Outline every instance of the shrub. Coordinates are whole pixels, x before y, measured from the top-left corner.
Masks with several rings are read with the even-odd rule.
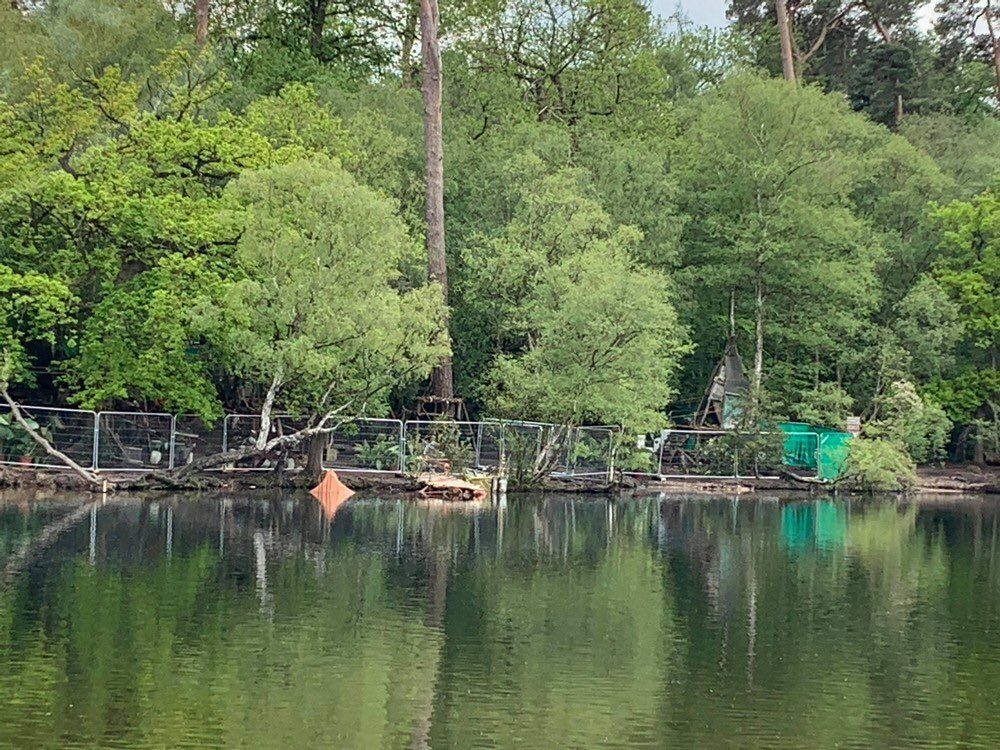
[[[843,478],[851,486],[867,491],[902,491],[915,486],[917,479],[915,462],[905,450],[893,442],[883,439],[862,437],[851,441]]]

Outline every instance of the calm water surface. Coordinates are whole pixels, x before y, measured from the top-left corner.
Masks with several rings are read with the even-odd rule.
[[[1000,566],[998,504],[987,500],[924,502],[817,500],[790,502],[669,497],[611,502],[603,498],[522,498],[501,509],[436,506],[377,499],[352,500],[330,520],[308,496],[259,499],[178,497],[156,502],[120,501],[92,507],[69,503],[0,501],[0,747],[51,748],[714,747],[1000,747]]]

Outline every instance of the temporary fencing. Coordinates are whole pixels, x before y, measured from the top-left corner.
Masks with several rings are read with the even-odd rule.
[[[164,413],[116,412],[98,412],[97,419],[95,468],[109,470],[147,472],[152,470],[170,468],[173,464],[172,447],[174,440],[174,416]]]
[[[626,438],[620,429],[608,426],[567,427],[548,423],[500,420],[465,421],[362,418],[347,420],[322,439],[322,467],[344,471],[388,473],[476,469],[490,471],[502,470],[516,478],[543,472],[562,477],[612,478],[615,472],[664,478],[750,476],[745,455],[740,456],[741,444],[733,431],[668,429],[636,441]],[[207,422],[197,415],[115,411],[93,411],[24,405],[20,410],[53,446],[85,468],[101,471],[142,472],[183,466],[201,457],[254,444],[260,429],[260,414],[228,414],[218,422]],[[0,463],[62,468],[58,460],[47,454],[10,416],[9,408],[0,407]],[[796,468],[817,466],[822,449],[822,438],[814,432],[799,432],[786,439],[784,464]],[[310,423],[305,416],[278,414],[272,417],[268,439],[299,430]],[[284,470],[296,471],[306,466],[311,441],[304,441],[286,452]],[[224,469],[254,471],[274,469],[274,458],[255,458]],[[756,475],[776,473],[778,467],[755,462]]]
[[[362,418],[343,424],[330,434],[325,449],[323,460],[323,468],[369,472],[399,472],[403,470],[403,424],[400,420],[386,419]]]
[[[616,454],[618,467],[626,474],[672,479],[695,477],[726,479],[743,477],[776,478],[784,467],[794,468],[800,474],[814,473],[824,451],[821,436],[811,431],[792,433],[783,432],[743,434],[733,430],[709,429],[664,429],[659,434],[642,436],[636,442],[619,445]]]
[[[226,426],[225,419],[213,424],[196,415],[180,414],[175,417],[173,436],[173,467],[186,466],[197,458],[221,452],[225,449],[226,439]]]
[[[555,473],[571,476],[608,476],[613,472],[616,430],[608,427],[579,427],[568,431],[566,442],[565,457],[561,470]]]
[[[412,420],[405,422],[402,446],[402,465],[410,472],[438,471],[442,470],[457,471],[469,469],[498,468],[502,452],[502,436],[496,431],[500,423],[442,420]]]
[[[39,406],[20,406],[21,413],[38,432],[55,448],[84,468],[94,469],[96,458],[97,413],[93,411]],[[0,408],[0,464],[14,464],[52,468],[63,468],[63,464],[51,456],[16,423],[8,406],[3,404]]]

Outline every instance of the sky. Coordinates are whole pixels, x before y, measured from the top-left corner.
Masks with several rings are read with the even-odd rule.
[[[724,26],[727,22],[725,15],[726,0],[652,0],[651,5],[654,12],[662,16],[667,16],[674,12],[679,2],[684,12],[695,25],[718,27]]]
[[[679,3],[683,11],[694,24],[700,26],[722,27],[728,23],[725,14],[726,0],[651,0],[651,5],[653,12],[662,16],[667,16],[674,12]],[[930,27],[933,17],[933,2],[927,2],[919,13],[918,27],[926,29]]]

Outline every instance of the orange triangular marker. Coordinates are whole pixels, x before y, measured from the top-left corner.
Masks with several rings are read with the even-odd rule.
[[[329,470],[325,475],[321,483],[309,491],[319,502],[327,518],[333,518],[340,506],[356,493],[341,482],[335,471]]]

